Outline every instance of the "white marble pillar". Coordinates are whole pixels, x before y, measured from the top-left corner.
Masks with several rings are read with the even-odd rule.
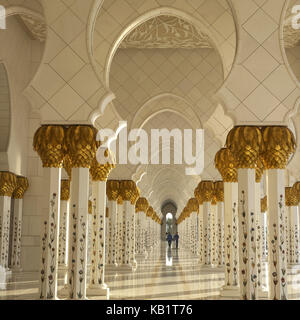
[[[239,204],[238,208],[239,226],[239,272],[240,294],[241,298],[245,300],[256,300],[258,297],[258,284],[256,252],[256,236],[255,213],[255,169],[238,169],[238,184]]]
[[[2,269],[0,272],[4,272],[6,274],[10,272],[9,265],[8,266],[9,250],[9,240],[10,226],[11,204],[11,196],[2,196],[1,194],[0,199],[0,266]]]
[[[125,220],[124,241],[125,248],[124,252],[124,256],[123,267],[132,268],[131,261],[132,254],[131,254],[133,238],[132,240],[132,230],[131,226],[132,220],[132,214],[133,216],[132,207],[130,201],[124,201],[123,204],[123,209],[125,214],[124,219]]]
[[[72,270],[73,278],[70,295],[70,298],[75,299],[86,299],[87,262],[88,230],[87,231],[88,223],[88,212],[89,190],[89,168],[72,168],[72,203],[73,211],[76,221],[76,235],[75,246],[73,247],[74,253],[74,261],[73,263],[74,269]]]
[[[198,222],[198,236],[199,234],[198,241],[198,248],[199,260],[199,264],[204,264],[205,260],[204,253],[204,238],[203,240],[204,232],[203,213],[203,204],[201,204],[199,205]]]
[[[123,206],[123,201],[119,199],[118,198],[117,207],[117,234],[116,255],[116,259],[118,267],[118,268],[122,267],[125,263],[125,245],[126,227],[125,212]]]
[[[298,266],[299,264],[299,221],[298,206],[288,206],[290,207],[286,207],[287,213],[289,216],[290,241],[290,252],[289,267],[293,268]]]
[[[91,266],[90,283],[87,293],[94,296],[102,295],[106,296],[108,289],[106,284],[104,280],[105,250],[105,241],[106,243],[105,234],[106,206],[106,181],[93,181],[93,231],[95,239],[92,255],[93,265]]]
[[[211,203],[209,202],[203,202],[203,226],[204,232],[203,236],[204,242],[203,240],[204,248],[204,264],[206,265],[210,265],[211,263],[211,242],[210,225],[211,207]]]
[[[223,230],[224,222],[224,202],[222,201],[218,201],[217,206],[217,229],[216,227],[217,233],[217,257],[217,261],[216,261],[218,266],[223,266],[224,264],[224,228]]]
[[[268,222],[268,251],[269,297],[270,299],[279,300],[277,299],[284,300],[288,298],[287,293],[287,271],[286,250],[285,227],[285,195],[284,184],[285,182],[283,169],[269,169],[267,172],[267,182],[268,216],[267,214]]]
[[[15,198],[14,201],[14,207],[13,228],[12,246],[11,267],[14,272],[15,271],[21,271],[21,239],[22,223],[23,201],[23,199],[19,199]]]
[[[111,231],[111,236],[109,239],[109,251],[107,265],[110,267],[116,267],[117,265],[117,259],[116,255],[118,242],[117,237],[118,228],[117,221],[117,201],[112,199],[110,201],[110,198],[108,202],[109,218],[109,227]]]
[[[57,280],[58,258],[59,236],[60,203],[61,168],[44,168],[45,172],[45,176],[49,179],[45,179],[47,193],[49,201],[43,209],[44,216],[42,220],[43,224],[42,226],[41,245],[41,264],[39,284],[39,291],[40,299],[57,299]]]
[[[225,248],[225,285],[222,289],[222,294],[226,295],[227,291],[229,296],[231,291],[236,292],[237,288],[238,280],[238,273],[237,269],[238,261],[238,256],[236,251],[235,253],[234,234],[234,228],[233,223],[234,215],[237,210],[238,194],[238,184],[234,182],[224,182],[224,222],[225,228],[224,232]],[[237,234],[235,231],[235,237],[237,242]]]
[[[214,203],[211,203],[211,208],[210,213],[211,211],[210,220],[210,226],[211,232],[210,236],[211,242],[210,254],[211,258],[211,265],[215,266],[217,263],[217,254],[218,250],[217,245],[217,222],[216,224],[217,218],[217,206],[216,202],[212,202]]]

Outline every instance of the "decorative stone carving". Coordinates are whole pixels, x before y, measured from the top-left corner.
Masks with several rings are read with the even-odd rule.
[[[203,200],[203,202],[208,202],[212,201],[212,199],[214,192],[214,185],[213,181],[201,181],[198,186],[199,187],[199,191]]]
[[[224,182],[222,181],[215,181],[214,184],[214,195],[217,203],[218,202],[224,202]]]
[[[94,159],[98,146],[99,148],[99,143],[100,142],[96,141],[97,131],[94,127],[90,126],[77,126],[71,126],[67,129],[66,134],[66,147],[72,163],[73,168],[90,168],[93,159]]]
[[[48,125],[44,125],[39,128],[36,132],[34,136],[33,146],[35,151],[38,153],[42,161],[44,167],[50,167],[48,168],[54,167],[58,168],[62,167],[64,156],[65,158],[65,131],[63,126]]]
[[[221,175],[224,182],[230,182],[232,183],[237,182],[237,170],[236,170],[234,157],[230,150],[227,148],[221,148],[217,153],[215,157],[215,167],[217,168]]]
[[[0,196],[6,196],[11,197],[14,191],[17,186],[17,176],[14,174],[9,172],[3,171],[1,172],[0,170]]]
[[[136,203],[135,207],[135,211],[138,212],[142,212],[146,213],[149,207],[149,203],[147,199],[142,197],[143,198],[139,198]]]
[[[199,204],[197,199],[196,198],[192,198],[188,200],[187,207],[190,212],[197,212],[198,214],[199,210]]]
[[[23,199],[24,195],[27,190],[29,186],[29,183],[27,178],[22,176],[17,176],[17,185],[13,193],[12,197],[16,199]]]
[[[286,187],[285,190],[285,205],[290,207],[291,206],[298,206],[299,202],[298,200],[298,196],[293,187]]]
[[[108,180],[107,183],[106,193],[109,201],[117,201],[119,194],[119,181],[117,180]]]
[[[286,166],[288,161],[291,154],[295,152],[296,148],[295,138],[292,132],[287,127],[281,126],[269,126],[262,128],[262,135],[264,143],[262,153],[262,158],[264,165],[266,169],[284,169]]]
[[[232,153],[234,157],[236,165],[236,168],[250,168],[255,169],[257,162],[259,156],[262,150],[262,134],[259,128],[254,126],[236,126],[228,133],[226,141],[226,146]]]
[[[188,48],[192,49],[197,48],[213,48],[209,41],[209,37],[205,34],[196,29],[193,25],[186,21],[174,16],[161,15],[153,18],[147,21],[136,28],[124,39],[120,46],[122,48]]]

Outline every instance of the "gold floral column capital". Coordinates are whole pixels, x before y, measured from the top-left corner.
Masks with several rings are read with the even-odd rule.
[[[296,145],[294,136],[290,129],[286,127],[282,126],[267,126],[262,128],[263,145],[262,156],[263,162],[266,169],[285,169],[285,168],[290,157],[296,150]]]
[[[187,207],[190,212],[195,212],[199,213],[199,203],[197,199],[196,198],[192,198],[188,200]]]
[[[153,213],[154,215],[154,211],[153,207],[150,206],[147,210],[146,215],[148,217],[152,217]]]
[[[224,202],[224,182],[222,181],[215,181],[214,184],[214,193],[216,200],[216,202]]]
[[[195,188],[194,193],[195,198],[197,198],[199,205],[202,205],[203,203],[203,198],[201,192],[199,188],[199,185]]]
[[[24,195],[27,190],[29,186],[29,183],[27,178],[22,176],[17,176],[17,185],[12,195],[13,198],[18,199],[23,199],[24,197]]]
[[[199,193],[200,193],[203,200],[203,202],[211,202],[214,194],[214,185],[213,181],[201,181],[198,186]]]
[[[42,125],[36,132],[34,136],[33,143],[34,150],[38,153],[42,161],[43,167],[52,168],[50,167],[58,168],[62,168],[63,160],[65,156],[65,130],[63,126],[55,125]]]
[[[138,199],[135,206],[135,211],[138,212],[142,212],[146,213],[149,207],[149,203],[147,199],[143,197],[142,197]]]
[[[6,171],[0,171],[0,196],[5,196],[12,197],[13,193],[17,186],[17,176],[14,174],[10,172]]]
[[[120,196],[121,196],[123,201],[129,201],[132,203],[130,204],[135,204],[136,201],[139,195],[139,191],[134,181],[132,180],[121,180],[120,183]]]
[[[111,164],[99,164],[96,158],[95,157],[92,161],[90,169],[90,173],[93,181],[103,181],[103,182],[107,181],[108,176],[112,169],[115,168],[115,165]]]
[[[70,180],[66,179],[62,179],[64,180],[61,180],[61,201],[68,201],[70,198]]]
[[[299,202],[298,200],[298,196],[293,187],[286,187],[285,190],[285,205],[289,207],[294,206],[298,206]]]
[[[296,182],[293,186],[294,191],[297,196],[298,200],[299,203],[300,201],[300,182],[298,182],[300,181]]]
[[[230,183],[237,182],[237,172],[235,160],[233,155],[229,149],[227,148],[222,148],[216,153],[215,160],[215,167],[217,168],[221,175],[224,182],[228,182]]]
[[[71,126],[67,129],[66,134],[66,146],[67,152],[71,160],[73,168],[90,168],[92,161],[96,154],[97,149],[100,144],[96,139],[97,133],[97,129],[91,126],[79,125],[77,126]]]
[[[228,133],[226,141],[226,146],[232,153],[235,159],[236,167],[237,169],[248,168],[255,169],[259,155],[260,155],[263,147],[262,145],[263,141],[262,138],[262,134],[260,128],[255,126],[236,126]]]
[[[106,186],[106,193],[109,201],[117,201],[119,194],[119,185],[120,185],[118,180],[108,180]]]

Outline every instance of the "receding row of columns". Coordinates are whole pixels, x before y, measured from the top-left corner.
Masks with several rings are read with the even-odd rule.
[[[152,207],[138,206],[143,199],[139,197],[139,191],[134,181],[128,180],[107,180],[109,173],[115,166],[108,150],[101,150],[100,146],[96,139],[97,132],[95,128],[90,126],[65,126],[45,125],[38,129],[34,137],[34,148],[40,156],[45,172],[48,199],[43,206],[43,221],[41,243],[40,291],[40,299],[57,299],[58,295],[70,299],[86,299],[87,295],[105,295],[107,291],[104,274],[104,266],[135,269],[137,264],[135,259],[136,249],[136,236],[138,233],[142,243],[138,245],[139,252],[143,253],[151,251],[157,242],[160,220]],[[57,293],[57,279],[59,270],[66,270],[66,283],[61,291]],[[88,228],[91,228],[91,265],[88,271]],[[69,180],[61,179],[62,167],[68,172]],[[103,164],[98,162],[98,151],[105,158]],[[90,183],[92,187],[90,200],[89,189]],[[135,219],[145,214],[147,218]],[[142,233],[136,226],[138,220]],[[91,215],[91,220],[88,216],[89,211]]]
[[[11,273],[11,271],[21,271],[21,238],[22,224],[23,202],[24,194],[28,188],[29,184],[27,178],[22,176],[18,176],[10,172],[0,172],[0,271],[1,283],[5,283],[7,278]],[[11,236],[11,247],[9,246],[10,240]]]
[[[242,299],[258,299],[267,295],[262,286],[262,262],[266,255],[266,247],[268,247],[268,298],[273,299],[287,299],[287,267],[299,263],[299,214],[298,210],[299,200],[299,183],[285,189],[284,179],[285,169],[289,159],[296,147],[293,134],[287,127],[279,126],[266,127],[244,126],[236,126],[229,132],[226,142],[226,148],[222,148],[216,155],[215,164],[223,179],[223,187],[218,188],[224,192],[224,220],[223,224],[224,234],[225,286],[221,294],[228,296],[238,296]],[[195,196],[198,200],[199,206],[198,210],[202,227],[199,231],[201,248],[199,250],[201,263],[211,265],[219,263],[217,246],[223,246],[223,242],[215,242],[219,232],[216,221],[217,213],[216,202],[217,185],[221,186],[222,182],[202,181],[195,190]],[[191,215],[191,209],[185,209],[177,222],[184,224],[181,230],[185,230],[185,225],[190,224],[185,219]],[[266,182],[266,197],[261,201],[261,179],[265,170]],[[266,211],[267,206],[267,226],[265,226],[262,212]],[[266,227],[268,231],[267,236],[265,231]]]

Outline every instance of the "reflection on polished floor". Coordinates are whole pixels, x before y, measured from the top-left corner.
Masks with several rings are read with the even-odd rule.
[[[96,300],[108,299],[113,300],[217,300],[222,299],[220,295],[221,289],[224,284],[224,272],[223,268],[218,268],[203,266],[198,263],[198,257],[183,248],[176,249],[174,248],[169,249],[164,242],[153,250],[146,259],[139,259],[138,268],[134,271],[113,269],[106,269],[106,282],[109,288],[109,297],[89,297],[89,299]],[[13,275],[6,290],[0,290],[0,300],[33,300],[38,299],[38,274],[21,272]],[[299,300],[300,296],[300,273],[292,275],[290,270],[288,277],[289,291],[289,299]],[[262,280],[263,286],[267,287],[266,277],[267,277],[266,269],[267,263],[263,264]],[[58,283],[60,291],[63,285],[63,274],[60,274]]]

